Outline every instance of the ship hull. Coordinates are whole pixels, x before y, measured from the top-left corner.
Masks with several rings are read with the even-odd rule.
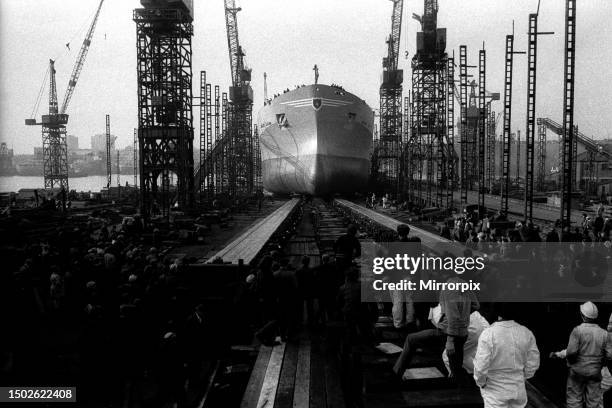
[[[366,103],[354,95],[338,88],[324,85],[311,85],[302,87],[279,96],[261,109],[258,120],[260,129],[260,143],[262,155],[262,170],[264,189],[270,192],[282,194],[293,193],[313,195],[330,195],[338,193],[349,193],[366,190],[370,169],[370,157],[372,141],[373,113]]]

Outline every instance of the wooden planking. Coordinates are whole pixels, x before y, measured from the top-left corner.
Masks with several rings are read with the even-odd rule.
[[[311,348],[311,361],[310,384],[310,408],[326,408],[325,372],[325,366],[326,362],[324,359],[318,344],[314,343]]]
[[[299,349],[296,370],[295,385],[293,401],[293,408],[309,408],[310,394],[311,359],[311,345],[309,340],[301,340]]]
[[[266,217],[257,222],[241,235],[226,246],[207,261],[207,263],[211,263],[215,258],[222,258],[225,262],[238,263],[241,258],[245,264],[249,264],[257,255],[287,217],[299,203],[300,199],[292,199],[283,205]]]
[[[247,386],[241,403],[241,408],[255,408],[257,404],[269,361],[271,356],[272,348],[261,345],[260,349]]]
[[[483,408],[483,401],[480,392],[477,388],[457,388],[439,389],[432,390],[423,390],[402,392],[403,397],[406,402],[406,407],[424,407],[432,408],[451,407],[474,408]]]
[[[325,377],[326,393],[327,407],[332,408],[341,408],[345,407],[345,403],[344,398],[338,365],[336,359],[331,356],[327,356],[325,364]]]
[[[280,379],[276,395],[274,408],[291,408],[293,405],[294,390],[295,384],[298,359],[298,345],[294,343],[289,343],[286,347],[284,359],[280,375]]]
[[[285,343],[274,346],[271,353],[264,380],[262,386],[257,405],[257,408],[270,408],[274,407],[274,403],[279,382],[282,364],[286,347]]]

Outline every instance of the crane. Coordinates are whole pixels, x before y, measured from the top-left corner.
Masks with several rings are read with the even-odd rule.
[[[98,19],[104,0],[100,0],[97,10],[92,23],[82,44],[74,67],[69,81],[67,90],[60,110],[60,114],[65,114],[68,107],[85,62],[88,51],[89,50]]]
[[[383,184],[386,189],[395,190],[399,188],[400,176],[400,166],[402,127],[402,94],[403,70],[398,69],[398,65],[403,7],[403,0],[393,0],[393,7],[391,21],[391,32],[387,40],[387,56],[383,58],[383,77],[380,89],[380,136],[378,140],[377,153],[372,159],[378,161],[372,166],[379,171],[384,179]]]
[[[229,137],[231,138],[230,151],[222,153],[235,160],[235,166],[229,166],[227,175],[233,194],[248,195],[252,194],[254,189],[257,169],[257,156],[256,147],[253,142],[252,123],[253,90],[250,84],[251,78],[251,70],[246,67],[244,60],[245,54],[240,44],[238,32],[237,13],[242,9],[236,6],[235,0],[224,0],[226,25],[232,82],[229,93],[230,109]]]
[[[42,125],[44,188],[53,188],[57,186],[66,191],[69,189],[68,182],[67,148],[66,141],[66,126],[68,122],[67,110],[85,61],[88,50],[90,46],[104,0],[100,0],[94,17],[82,45],[72,72],[61,108],[59,108],[56,84],[55,60],[49,60],[49,108],[48,115],[42,115],[41,123],[34,119],[26,119],[24,123],[28,126]]]
[[[232,86],[230,89],[230,100],[236,104],[252,104],[253,100],[252,89],[250,85],[251,77],[251,70],[245,67],[244,57],[245,55],[240,44],[239,39],[237,20],[237,13],[243,9],[236,7],[235,0],[224,0],[225,6],[225,14],[228,44],[232,82]]]
[[[387,41],[388,46],[387,57],[383,58],[383,68],[388,72],[393,73],[397,72],[398,66],[399,51],[400,45],[401,29],[403,6],[403,0],[390,0],[393,1],[392,22],[391,33]]]

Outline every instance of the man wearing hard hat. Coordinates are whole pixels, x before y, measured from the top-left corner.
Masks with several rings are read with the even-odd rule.
[[[574,328],[571,333],[566,351],[566,356],[569,369],[567,384],[566,404],[567,408],[597,408],[601,399],[601,382],[602,378],[601,371],[606,362],[609,366],[612,362],[612,338],[608,332],[600,327],[595,322],[598,316],[598,308],[590,301],[580,306],[583,323]]]

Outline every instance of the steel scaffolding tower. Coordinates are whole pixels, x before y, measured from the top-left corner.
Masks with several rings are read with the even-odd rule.
[[[486,138],[486,122],[487,118],[486,101],[486,51],[483,49],[479,51],[479,101],[478,105],[479,109],[478,132],[478,194],[479,216],[482,220],[485,214],[482,213],[485,206],[485,156],[487,139]]]
[[[228,128],[221,142],[219,149],[215,148],[215,154],[223,155],[219,160],[223,161],[222,172],[223,183],[226,187],[223,193],[233,198],[249,196],[255,193],[257,158],[254,148],[252,120],[253,92],[250,84],[252,73],[246,66],[244,59],[245,53],[240,43],[239,36],[237,14],[242,8],[236,7],[235,0],[224,0],[225,15],[232,84],[229,90]]]
[[[447,59],[447,76],[446,80],[447,104],[447,128],[448,160],[448,171],[447,175],[448,179],[447,198],[446,208],[451,209],[454,204],[454,190],[456,187],[456,156],[454,135],[455,125],[454,105],[455,93],[454,56]]]
[[[253,153],[255,158],[254,163],[254,171],[255,175],[254,188],[256,194],[259,195],[263,193],[262,165],[261,156],[260,139],[258,126],[255,124],[253,132]]]
[[[207,198],[209,182],[208,178],[209,172],[208,170],[210,165],[209,160],[207,156],[210,150],[208,146],[208,135],[206,131],[206,71],[200,71],[199,114],[199,166],[197,176],[198,185],[200,196],[200,202],[203,202]]]
[[[487,155],[486,170],[487,188],[489,192],[491,191],[494,183],[495,178],[496,148],[496,113],[491,110],[491,105],[490,102],[487,106]]]
[[[192,105],[192,51],[191,40],[193,33],[192,19],[189,13],[182,9],[144,8],[134,10],[133,17],[137,27],[137,57],[139,128],[141,203],[141,211],[145,218],[158,214],[168,217],[171,207],[176,203],[182,207],[193,206],[194,187],[193,130]],[[176,189],[170,187],[172,178],[176,178]]]
[[[111,144],[110,121],[110,115],[106,114],[106,119],[106,162],[107,184],[107,188],[110,188],[112,180],[111,181],[112,176],[111,159]]]
[[[460,45],[460,62],[459,66],[460,70],[460,126],[461,162],[461,205],[467,205],[468,201],[468,184],[469,180],[468,171],[468,130],[467,107],[467,47],[464,45]]]
[[[402,150],[401,142],[402,136],[402,94],[403,70],[398,69],[399,52],[401,33],[401,26],[403,10],[403,0],[393,0],[393,8],[391,22],[391,33],[387,40],[388,49],[387,56],[383,58],[383,79],[380,88],[380,133],[377,151],[377,165],[379,180],[382,184],[383,191],[398,191],[400,175],[400,157]]]
[[[423,30],[417,33],[417,51],[412,60],[412,86],[413,90],[412,107],[413,114],[410,146],[412,150],[410,159],[413,163],[411,168],[426,166],[426,172],[424,184],[422,178],[422,171],[418,171],[419,181],[419,193],[424,187],[425,193],[424,204],[442,207],[447,204],[445,200],[450,187],[448,173],[449,154],[450,150],[447,144],[447,125],[446,113],[448,78],[447,71],[446,36],[446,29],[437,27],[437,19],[438,7],[437,1],[424,0],[424,15],[419,18]],[[414,173],[411,169],[410,177],[414,177]]]
[[[526,161],[524,207],[524,213],[525,221],[532,221],[533,211],[534,151],[535,129],[536,80],[537,48],[537,32],[538,14],[529,14],[528,45],[528,65],[527,88],[527,105],[526,128]]]
[[[504,105],[504,110],[503,145],[503,161],[502,187],[501,210],[504,214],[508,214],[508,203],[510,184],[510,161],[512,140],[511,135],[512,94],[513,64],[514,52],[514,35],[506,35],[505,65]]]
[[[563,175],[561,209],[561,220],[563,226],[570,226],[571,222],[571,213],[572,179],[573,172],[576,155],[574,149],[575,145],[574,112],[574,88],[575,66],[576,16],[576,0],[566,0],[566,17],[564,75],[564,103],[563,136],[563,158],[562,169]]]
[[[528,64],[527,87],[527,105],[526,128],[526,169],[525,174],[524,213],[525,221],[531,222],[533,219],[534,165],[535,159],[535,136],[536,118],[535,114],[536,102],[537,56],[537,46],[538,36],[551,33],[538,32],[538,13],[531,13],[529,17],[528,44]]]
[[[537,184],[537,188],[539,191],[543,191],[545,187],[546,179],[546,154],[547,132],[547,128],[544,124],[541,118],[537,118],[538,134],[538,161]]]

